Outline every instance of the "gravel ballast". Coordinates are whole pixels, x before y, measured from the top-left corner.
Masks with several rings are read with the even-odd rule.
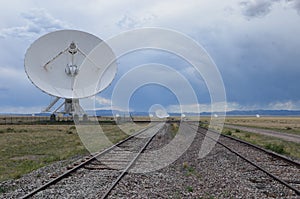
[[[202,158],[199,158],[198,153],[204,138],[201,134],[197,134],[191,145],[178,159],[171,164],[161,169],[146,173],[137,173],[129,172],[118,184],[107,198],[298,198],[294,194],[282,185],[278,183],[265,174],[227,150],[220,145],[216,144],[209,154]],[[115,170],[90,170],[82,168],[75,174],[76,180],[63,179],[60,185],[53,185],[47,190],[38,194],[33,198],[99,198],[105,189],[109,186],[108,179],[115,178],[119,172]],[[58,162],[49,166],[39,169],[16,180],[11,180],[0,183],[1,187],[7,191],[0,195],[1,198],[19,198],[27,192],[51,179],[53,176],[65,170],[67,165],[79,158],[70,160]],[[171,131],[171,125],[167,124],[166,128],[158,133],[147,148],[148,151],[154,151],[162,148],[171,142],[174,135]],[[136,166],[140,166],[146,157],[141,156],[140,161],[136,162]],[[185,132],[191,128],[184,127]]]

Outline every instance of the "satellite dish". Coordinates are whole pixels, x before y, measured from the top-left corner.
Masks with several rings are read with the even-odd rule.
[[[155,112],[156,116],[161,119],[164,118],[170,117],[169,116],[169,115],[166,111],[165,109],[157,109]]]
[[[49,111],[60,98],[65,98],[65,103],[58,107],[60,108],[65,104],[65,109],[64,113],[73,114],[81,114],[83,111],[79,104],[79,99],[89,97],[95,95],[105,89],[111,83],[115,76],[117,69],[116,58],[110,47],[99,38],[91,34],[85,32],[74,30],[62,30],[49,33],[37,39],[27,50],[24,63],[25,71],[28,77],[34,85],[46,93],[56,97],[44,111]],[[88,55],[101,43],[101,48],[97,48],[97,56],[92,56]]]

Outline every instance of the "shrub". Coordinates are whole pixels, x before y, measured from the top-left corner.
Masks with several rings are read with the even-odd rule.
[[[2,193],[6,193],[7,191],[4,187],[0,186],[0,195]]]
[[[189,173],[194,173],[195,171],[196,170],[192,167],[188,167],[187,169]]]
[[[238,129],[236,129],[235,132],[238,133],[241,131]]]
[[[184,169],[188,168],[188,163],[186,162],[183,163],[183,167]]]
[[[68,129],[71,130],[75,130],[77,128],[74,126],[72,126]]]
[[[186,186],[188,187],[186,188],[188,192],[193,192],[193,187],[190,186]]]
[[[284,148],[284,146],[280,144],[281,145],[270,143],[269,143],[265,145],[265,148],[269,150],[273,151],[280,154],[287,154],[287,153]]]
[[[8,132],[14,132],[14,128],[10,128],[10,127],[5,130]]]

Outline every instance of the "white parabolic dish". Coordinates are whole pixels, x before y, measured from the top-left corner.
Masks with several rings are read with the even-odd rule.
[[[35,41],[28,49],[25,56],[25,60],[24,64],[26,73],[33,84],[43,91],[51,95],[63,98],[72,99],[77,99],[92,96],[100,92],[110,85],[115,76],[117,69],[116,59],[114,53],[108,45],[96,36],[85,32],[74,30],[61,30],[46,34]],[[89,55],[96,46],[97,48],[97,53],[92,53]],[[97,47],[99,44],[101,48]]]

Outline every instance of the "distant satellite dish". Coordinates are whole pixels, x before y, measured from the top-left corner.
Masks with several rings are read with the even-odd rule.
[[[165,109],[157,109],[155,112],[156,116],[161,119],[164,118],[170,117],[169,116],[169,115],[166,111]]]
[[[149,112],[149,116],[152,117],[156,117],[161,119],[169,117],[169,115],[166,110],[162,105],[158,104],[155,104],[151,106]]]
[[[35,41],[27,50],[24,63],[26,72],[28,77],[32,82],[36,86],[44,92],[57,97],[44,111],[49,111],[52,106],[61,98],[65,99],[65,109],[64,113],[72,114],[77,113],[82,113],[83,109],[80,107],[78,99],[92,96],[100,92],[110,85],[115,76],[117,69],[116,59],[114,54],[110,47],[97,37],[91,34],[85,32],[74,30],[61,30],[46,34]],[[97,50],[97,56],[89,56],[89,53],[101,43],[101,48]]]
[[[255,115],[257,116],[255,117],[260,118],[260,115],[258,114]]]

